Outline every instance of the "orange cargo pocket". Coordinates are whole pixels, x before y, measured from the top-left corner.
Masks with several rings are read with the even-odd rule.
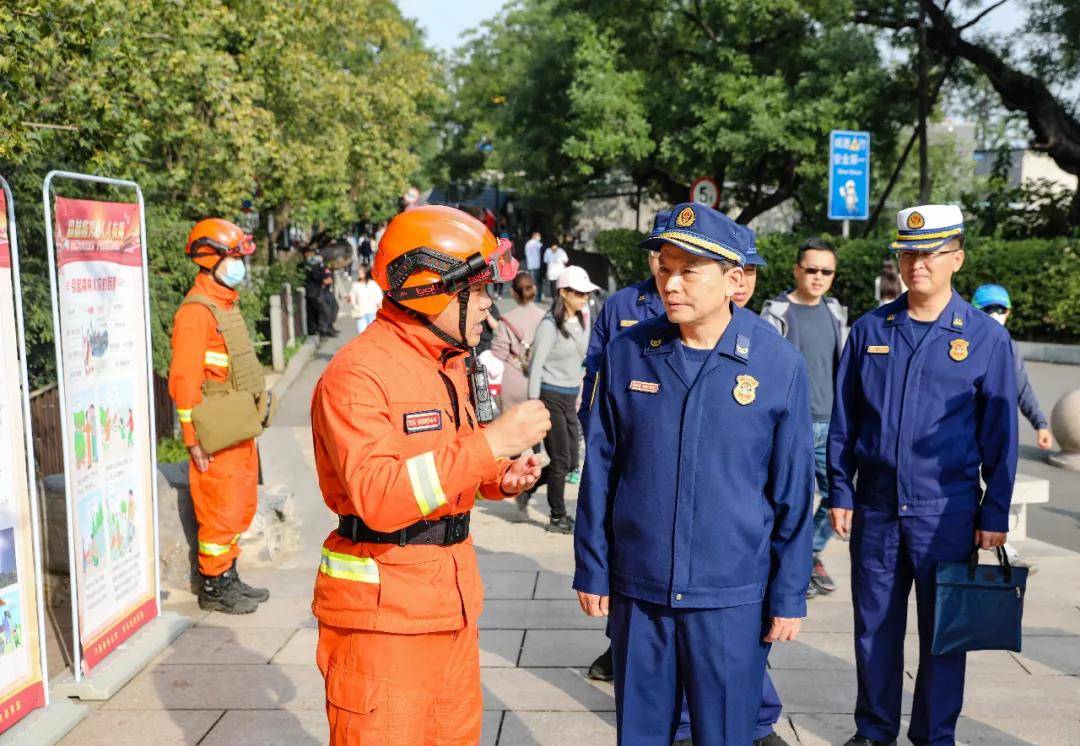
[[[369,675],[331,665],[327,670],[326,685],[327,711],[330,729],[330,746],[358,746],[362,744],[383,744],[388,742],[388,732],[384,715],[387,692],[387,684]]]

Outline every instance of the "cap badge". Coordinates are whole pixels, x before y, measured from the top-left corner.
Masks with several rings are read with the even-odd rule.
[[[696,218],[693,209],[690,207],[686,207],[678,215],[675,222],[676,226],[683,228],[689,227],[693,225]]]
[[[733,396],[737,403],[743,406],[751,404],[756,398],[756,389],[760,384],[752,375],[738,375],[736,378],[736,384],[732,392]]]
[[[950,358],[957,362],[961,362],[968,358],[970,342],[964,339],[955,339],[950,342],[950,350],[949,354]]]
[[[917,230],[923,228],[925,224],[925,219],[918,211],[914,211],[907,217],[907,227],[910,229]]]

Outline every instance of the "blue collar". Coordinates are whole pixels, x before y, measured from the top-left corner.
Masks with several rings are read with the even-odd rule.
[[[970,305],[953,289],[949,303],[943,310],[936,323],[940,327],[956,333],[963,333],[968,326]],[[907,300],[908,294],[904,293],[898,299],[887,306],[887,313],[882,324],[887,327],[900,325],[909,326],[909,314]]]
[[[717,344],[715,350],[718,354],[746,364],[750,361],[752,334],[754,323],[754,314],[731,303],[732,318]],[[664,323],[657,328],[646,342],[642,351],[642,355],[671,354],[680,338],[678,325],[670,322],[665,315],[663,319]]]

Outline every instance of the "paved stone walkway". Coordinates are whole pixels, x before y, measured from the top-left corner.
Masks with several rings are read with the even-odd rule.
[[[304,525],[299,549],[274,567],[246,571],[246,579],[272,588],[273,598],[252,615],[237,617],[201,612],[189,594],[173,590],[166,605],[191,617],[194,625],[110,701],[94,704],[92,713],[61,743],[76,746],[138,744],[319,744],[327,741],[322,680],[314,664],[316,626],[309,609],[319,546],[333,522],[320,499],[312,471],[312,450],[306,415],[311,388],[334,346],[320,351],[287,395],[276,425],[261,440],[266,482],[287,484],[296,492]],[[573,562],[571,537],[545,533],[543,513],[534,505],[527,519],[509,502],[479,507],[472,524],[487,594],[481,637],[485,704],[483,745],[615,744],[613,687],[587,680],[583,670],[604,647],[603,624],[583,616],[569,586]],[[959,733],[961,743],[1065,745],[1080,744],[1080,555],[1032,540],[1020,550],[1040,568],[1030,583],[1023,654],[983,652],[969,657],[967,696]],[[786,709],[777,730],[792,744],[841,744],[853,731],[852,712],[855,694],[847,546],[836,540],[826,549],[826,564],[841,588],[831,596],[814,600],[799,641],[775,646],[769,661]],[[907,651],[905,713],[909,708],[917,654],[912,637]]]

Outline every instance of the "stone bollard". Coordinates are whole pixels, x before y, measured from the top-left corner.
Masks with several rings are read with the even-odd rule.
[[[286,345],[291,348],[296,342],[295,328],[296,312],[294,305],[294,298],[292,288],[290,283],[283,283],[284,312],[286,335]]]
[[[1075,389],[1062,397],[1054,406],[1051,416],[1051,428],[1053,435],[1062,450],[1054,454],[1049,457],[1050,464],[1072,471],[1080,471],[1080,389]]]
[[[275,293],[269,297],[269,318],[271,337],[272,367],[274,371],[284,371],[285,363],[284,351],[285,341],[283,331],[283,317],[280,294]]]

